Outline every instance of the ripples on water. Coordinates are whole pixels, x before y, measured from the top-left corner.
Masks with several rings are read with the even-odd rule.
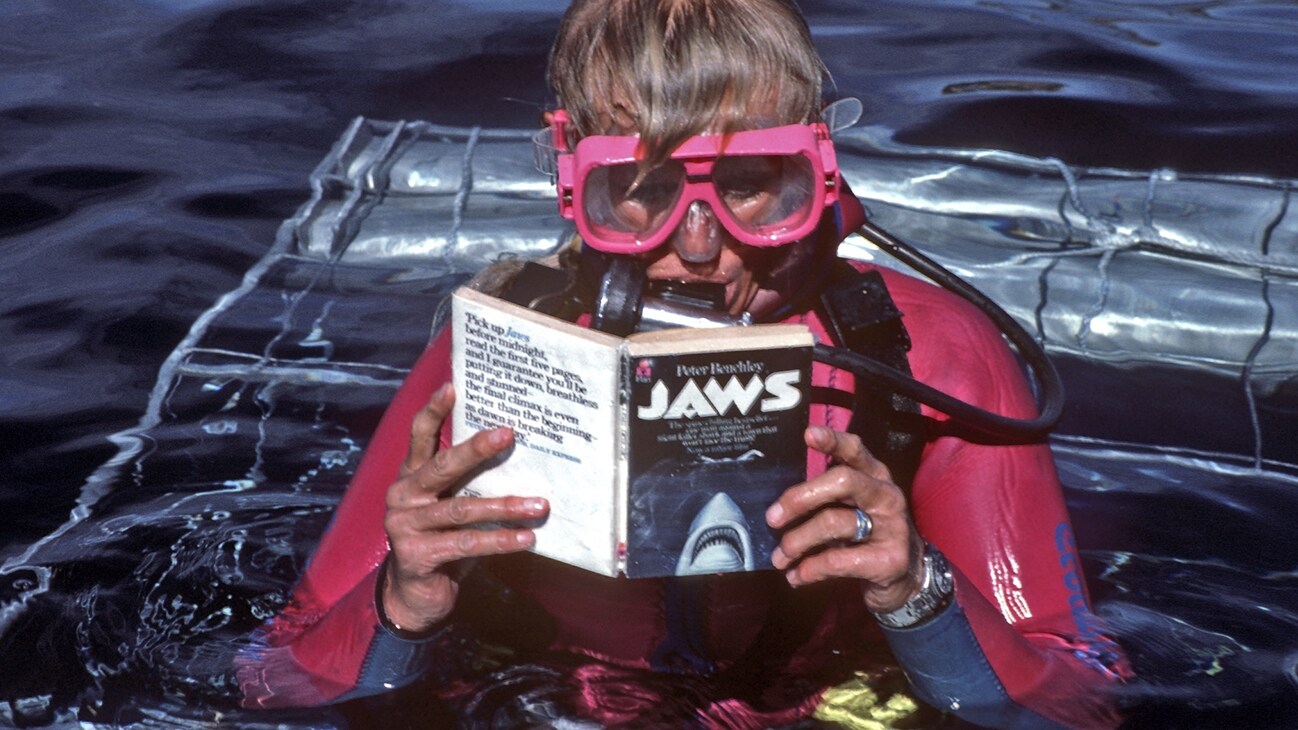
[[[157,726],[235,720],[240,726],[345,724],[333,713],[240,714],[228,662],[237,642],[280,606],[331,511],[391,389],[421,344],[433,303],[451,284],[444,271],[322,269],[308,261],[266,273],[301,298],[247,298],[212,325],[204,354],[160,382],[158,373],[193,322],[264,256],[282,220],[308,197],[307,176],[352,117],[427,119],[447,124],[529,128],[544,104],[542,65],[561,3],[127,2],[80,4],[9,0],[0,9],[0,332],[3,336],[0,431],[5,439],[0,591],[0,716],[15,725],[79,720]],[[899,143],[1011,150],[1081,165],[1298,177],[1296,91],[1298,10],[1279,3],[862,3],[804,2],[841,93],[866,100],[866,123],[887,127]],[[1296,710],[1292,514],[1298,512],[1293,470],[1277,463],[1258,471],[1247,445],[1207,459],[1201,451],[1096,444],[1076,435],[1106,424],[1073,423],[1056,447],[1099,606],[1129,648],[1143,679],[1130,687],[1138,727],[1287,727]],[[254,362],[346,362],[345,379],[321,385],[311,373],[258,381],[223,375],[233,356],[259,343]],[[1078,373],[1072,397],[1122,400],[1099,373]],[[1206,402],[1197,428],[1178,413],[1169,429],[1200,434],[1224,427]],[[349,338],[335,344],[312,325],[325,318]]]

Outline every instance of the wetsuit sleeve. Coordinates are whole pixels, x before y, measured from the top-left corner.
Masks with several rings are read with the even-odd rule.
[[[380,567],[389,549],[383,525],[387,488],[396,480],[409,443],[411,422],[436,388],[449,379],[449,336],[444,331],[422,355],[385,413],[330,524],[286,606],[254,638],[253,646],[239,657],[238,674],[246,706],[271,707],[318,705],[389,690],[417,679],[431,662],[437,635],[411,640],[386,629],[379,619],[376,597]]]
[[[996,727],[1114,727],[1121,722],[1112,689],[1129,673],[1118,645],[1105,635],[1102,622],[1092,613],[1053,458],[1047,445],[984,446],[947,436],[928,444],[913,484],[912,507],[919,532],[942,551],[953,566],[957,598],[944,613],[913,629],[884,631],[918,694],[931,704],[981,725]],[[995,412],[1021,417],[1035,415],[1035,405],[1017,362],[991,323],[971,306],[946,292],[895,275],[887,281],[914,341],[910,360],[916,377],[959,398]],[[926,409],[926,414],[939,420],[945,417]]]

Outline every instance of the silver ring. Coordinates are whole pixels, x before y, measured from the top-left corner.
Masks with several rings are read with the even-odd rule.
[[[870,537],[873,530],[873,521],[870,515],[857,507],[855,510],[856,520],[856,529],[855,533],[851,539],[851,542],[860,543],[867,541]]]

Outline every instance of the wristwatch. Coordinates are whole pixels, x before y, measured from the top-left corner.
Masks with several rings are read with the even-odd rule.
[[[879,623],[885,627],[897,629],[912,627],[935,615],[950,602],[953,594],[954,582],[949,564],[944,556],[932,545],[926,542],[923,560],[924,566],[924,578],[919,592],[900,607],[890,612],[871,612]]]

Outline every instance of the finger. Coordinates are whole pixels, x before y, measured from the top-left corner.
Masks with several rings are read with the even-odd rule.
[[[774,529],[782,529],[828,506],[839,504],[863,509],[872,513],[882,504],[888,509],[905,508],[905,498],[893,482],[888,468],[872,456],[857,436],[814,426],[804,431],[804,438],[809,447],[830,455],[839,464],[814,478],[786,490],[768,510],[766,516],[768,524]]]
[[[872,591],[888,591],[897,586],[907,586],[911,581],[911,566],[907,545],[903,542],[885,547],[860,545],[845,545],[834,547],[806,556],[786,570],[786,578],[792,586],[805,585],[835,578],[855,578],[865,581]]]
[[[427,553],[427,559],[438,565],[446,565],[467,559],[525,551],[535,544],[535,534],[533,530],[526,529],[501,528],[488,530],[468,529],[433,534]]]
[[[403,584],[412,581],[427,581],[458,580],[458,567],[467,565],[475,558],[519,552],[529,549],[535,544],[535,531],[525,528],[467,529],[397,534],[390,540],[393,563],[403,576]]]
[[[452,384],[447,382],[434,392],[425,406],[417,413],[412,421],[410,443],[406,458],[402,466],[402,475],[413,473],[434,456],[442,424],[449,413],[455,401],[455,394]]]
[[[450,565],[473,558],[523,551],[535,545],[535,532],[524,528],[499,528],[495,529],[469,529],[441,532],[427,532],[409,535],[393,541],[392,546],[393,559],[402,572],[412,577],[431,577],[443,571]]]
[[[891,477],[886,465],[874,457],[857,435],[838,431],[818,426],[809,426],[804,433],[804,439],[808,446],[829,456],[838,463],[850,466],[872,476],[877,479],[890,481]]]
[[[826,471],[812,479],[785,490],[766,512],[767,523],[774,529],[784,529],[824,508],[836,505],[858,507],[873,512],[872,507],[878,500],[874,493],[888,488],[889,482],[881,482],[861,471],[841,464]]]
[[[440,496],[458,484],[462,478],[485,462],[508,449],[514,442],[513,431],[508,428],[496,428],[475,433],[469,438],[449,448],[436,450],[433,456],[410,474],[409,480],[420,490]]]
[[[458,497],[436,501],[416,508],[393,513],[389,515],[391,532],[428,531],[450,531],[459,528],[470,528],[492,523],[529,523],[543,518],[548,514],[549,506],[545,499],[533,497],[511,497],[496,498]]]
[[[807,555],[825,547],[847,543],[855,536],[857,524],[855,510],[844,508],[828,508],[820,511],[804,522],[782,534],[779,543],[772,556],[772,561],[776,568],[783,569]]]

